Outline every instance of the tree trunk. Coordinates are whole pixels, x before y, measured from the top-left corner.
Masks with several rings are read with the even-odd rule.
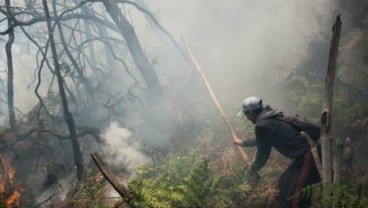
[[[330,197],[331,191],[329,188],[332,182],[332,144],[333,144],[331,120],[332,110],[333,93],[336,65],[341,28],[341,24],[340,15],[337,15],[335,23],[332,29],[333,33],[330,45],[329,61],[328,64],[327,75],[325,81],[324,99],[323,106],[323,112],[321,116],[321,134],[322,156],[322,181],[324,185],[324,197]]]
[[[88,44],[88,53],[90,58],[91,64],[92,66],[96,66],[96,62],[94,46],[93,42],[89,41]],[[86,38],[87,40],[91,40],[92,38],[91,32],[92,34],[90,23],[88,20],[84,20],[84,26]],[[83,7],[81,9],[82,13],[88,14],[90,13],[87,8]]]
[[[12,45],[14,41],[15,38],[14,33],[14,29],[9,30],[9,37],[6,46],[7,65],[8,69],[7,90],[8,106],[9,120],[10,128],[11,128],[14,135],[15,137],[17,132],[16,127],[16,119],[14,107],[14,90],[13,79],[14,75],[13,68],[12,49]],[[8,27],[11,28],[13,23],[11,19],[12,13],[10,0],[5,0],[6,10],[9,16],[7,19],[8,19]]]
[[[62,29],[60,21],[56,21],[57,26],[59,33],[60,39],[63,46],[66,54],[71,62],[77,73],[79,79],[84,86],[86,90],[88,95],[91,97],[93,96],[93,90],[92,86],[90,82],[85,76],[82,70],[70,51],[68,47],[67,43],[65,39],[63,30]],[[56,0],[52,0],[54,15],[56,20],[58,15],[57,16]]]
[[[65,122],[67,123],[71,139],[73,151],[74,158],[74,162],[76,166],[77,172],[77,178],[80,182],[83,178],[84,167],[83,162],[83,158],[78,141],[75,125],[73,117],[68,108],[68,103],[64,88],[64,84],[62,76],[60,71],[60,67],[58,61],[57,53],[51,24],[49,11],[47,3],[47,0],[43,0],[43,5],[46,18],[49,38],[55,69],[55,73],[57,77],[59,91],[63,108],[63,113]]]
[[[333,154],[333,184],[338,186],[339,185],[341,184],[342,175],[342,166],[343,154],[343,150],[344,146],[342,141],[340,140],[342,139],[337,139],[335,143]]]
[[[123,35],[126,41],[129,50],[135,62],[143,77],[145,82],[148,89],[148,97],[150,101],[156,104],[162,97],[162,92],[158,77],[157,76],[152,65],[151,65],[142,49],[135,32],[134,29],[119,9],[118,5],[114,1],[110,0],[105,0],[107,1],[103,1],[107,11]]]

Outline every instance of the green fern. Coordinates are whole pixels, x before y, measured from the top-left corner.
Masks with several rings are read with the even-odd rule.
[[[330,207],[334,202],[334,207],[339,208],[368,208],[368,196],[361,196],[356,193],[356,187],[352,185],[342,185],[338,186],[330,185],[328,186],[334,194],[328,197],[316,199],[315,198],[314,192],[320,192],[323,184],[319,183],[308,186],[304,188],[298,193],[290,198],[297,197],[308,199],[312,199],[314,202],[312,208],[319,208]]]
[[[228,196],[229,192],[223,191],[219,189],[222,180],[222,176],[215,176],[209,168],[209,160],[204,158],[197,159],[200,154],[196,149],[184,156],[171,159],[162,167],[143,167],[138,170],[137,178],[130,183],[129,186],[132,193],[132,206],[137,207],[221,207],[226,207],[226,204],[231,204],[231,200]]]

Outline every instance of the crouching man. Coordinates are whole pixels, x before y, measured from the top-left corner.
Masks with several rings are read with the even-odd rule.
[[[234,142],[238,145],[248,147],[257,146],[257,152],[254,160],[249,169],[250,174],[256,174],[265,164],[268,161],[271,151],[272,146],[283,155],[294,160],[291,164],[281,175],[278,182],[278,187],[279,191],[273,203],[273,208],[304,208],[310,206],[310,200],[299,197],[296,194],[305,187],[312,184],[320,182],[321,179],[311,153],[311,148],[307,140],[301,135],[299,130],[292,126],[288,123],[279,118],[284,117],[283,113],[264,106],[261,99],[257,97],[247,97],[242,104],[242,110],[239,114],[244,114],[248,120],[255,124],[255,132],[256,138],[252,140],[239,140]]]

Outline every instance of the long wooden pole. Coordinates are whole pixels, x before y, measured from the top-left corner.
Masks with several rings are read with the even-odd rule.
[[[237,141],[240,140],[237,136],[228,119],[222,108],[215,95],[201,68],[193,54],[193,53],[187,43],[184,40],[184,43],[189,54],[192,62],[204,83],[216,108],[217,108],[227,127],[233,139],[233,141]],[[250,167],[250,160],[248,155],[244,150],[243,148],[237,145],[237,147],[247,167]]]

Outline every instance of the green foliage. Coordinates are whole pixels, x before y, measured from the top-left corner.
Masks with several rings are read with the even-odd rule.
[[[232,158],[238,156],[234,151],[221,151],[221,155],[217,158],[212,160],[208,159],[205,155],[212,155],[204,145],[200,144],[194,149],[182,156],[171,156],[163,166],[144,166],[139,168],[135,179],[129,185],[132,196],[132,207],[206,207],[265,207],[270,196],[269,192],[265,192],[263,187],[253,188],[248,184],[246,171],[239,158]]]
[[[320,123],[321,110],[323,106],[323,95],[324,87],[323,83],[318,84],[314,84],[305,78],[300,76],[296,76],[287,83],[286,88],[289,92],[285,95],[291,110],[292,111],[304,116],[307,116],[313,123]],[[368,95],[365,90],[358,89],[352,85],[341,84],[335,87],[333,101],[333,115],[334,113],[333,121],[336,126],[336,124],[341,128],[350,127],[352,123],[358,119],[363,119],[368,117],[368,108],[365,106],[368,101]]]
[[[87,171],[85,180],[80,188],[74,196],[72,202],[73,207],[80,208],[88,207],[91,208],[107,208],[111,207],[105,202],[104,203],[105,193],[104,184],[105,184],[103,179],[102,181],[102,176],[94,173],[89,169]]]
[[[332,194],[329,197],[321,198],[322,183],[317,183],[319,184],[314,184],[306,187],[300,191],[300,192],[293,196],[294,197],[298,196],[299,197],[307,199],[311,199],[312,203],[312,208],[318,208],[331,207],[332,203],[337,208],[368,208],[368,196],[364,195],[358,191],[358,187],[355,185],[347,185],[333,186],[335,185],[324,186],[325,188],[329,188]]]
[[[220,187],[223,177],[214,175],[214,174],[209,167],[209,160],[202,157],[198,157],[198,153],[195,149],[188,154],[182,157],[176,157],[175,159],[171,159],[162,167],[151,167],[147,166],[139,168],[136,179],[129,184],[133,200],[132,205],[135,207],[224,207],[231,206],[232,203],[229,197],[229,192],[220,189]]]
[[[288,92],[286,95],[286,100],[290,103],[287,105],[291,106],[292,111],[296,112],[301,115],[308,115],[308,119],[315,123],[320,119],[320,114],[322,106],[323,92],[323,84],[313,84],[303,77],[298,76],[291,79],[287,86]]]

